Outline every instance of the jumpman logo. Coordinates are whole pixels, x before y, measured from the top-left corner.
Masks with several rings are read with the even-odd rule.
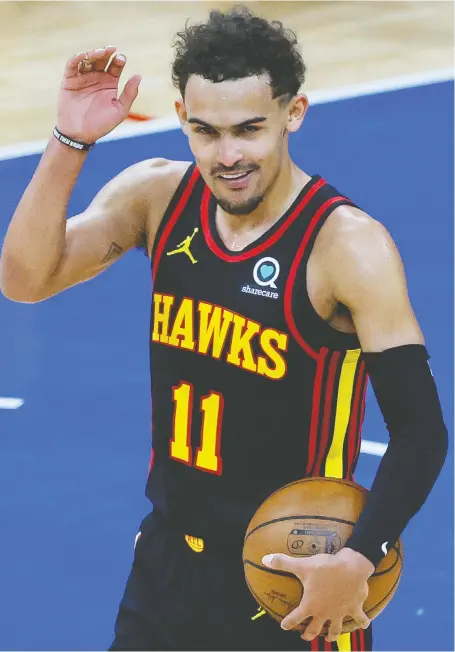
[[[252,617],[251,618],[252,621],[257,619],[266,614],[266,612],[263,608],[259,607],[257,609],[258,613]]]
[[[178,244],[176,249],[167,253],[168,256],[176,254],[183,253],[187,254],[193,264],[197,263],[197,261],[192,254],[190,250],[190,245],[193,238],[198,231],[198,228],[196,227],[193,232],[192,236],[188,236],[179,244]]]

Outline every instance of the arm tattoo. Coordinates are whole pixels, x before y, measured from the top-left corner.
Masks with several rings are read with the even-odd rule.
[[[116,258],[120,257],[123,253],[123,249],[118,245],[114,242],[112,242],[108,251],[108,252],[101,262],[102,262],[102,264],[106,263]]]

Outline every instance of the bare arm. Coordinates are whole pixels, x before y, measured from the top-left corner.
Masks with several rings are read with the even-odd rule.
[[[316,555],[307,559],[297,559],[281,554],[266,556],[262,562],[274,569],[295,573],[304,586],[304,596],[299,606],[282,621],[281,626],[289,630],[312,617],[304,635],[307,641],[319,635],[325,622],[330,621],[329,640],[334,641],[342,633],[345,616],[351,616],[361,628],[369,625],[369,619],[363,610],[368,592],[368,580],[386,553],[396,542],[409,521],[424,504],[442,467],[447,451],[447,430],[444,423],[435,384],[427,364],[427,354],[422,335],[409,301],[403,267],[397,250],[389,234],[380,224],[356,209],[344,207],[335,210],[321,230],[314,249],[319,248],[318,267],[322,281],[326,305],[333,306],[340,303],[349,308],[360,340],[367,369],[390,436],[390,441],[358,519],[344,547],[334,555]]]
[[[377,222],[359,212],[350,210],[339,214],[338,246],[329,257],[329,265],[335,297],[350,309],[363,351],[363,355],[369,377],[389,434],[389,445],[376,474],[361,514],[346,545],[348,556],[353,554],[349,549],[356,551],[364,557],[360,565],[368,568],[365,557],[376,566],[390,545],[397,541],[409,521],[420,509],[427,499],[442,468],[448,450],[448,437],[435,381],[428,363],[429,354],[424,345],[424,339],[409,301],[404,270],[398,251],[386,229]],[[334,274],[334,259],[343,273]]]
[[[17,207],[11,221],[4,241],[0,263],[0,286],[4,295],[14,300],[23,301],[33,301],[34,297],[56,268],[61,257],[64,246],[66,223],[66,210],[74,186],[88,154],[68,148],[53,138],[49,143],[32,178]]]
[[[63,164],[61,158],[44,161],[43,169],[36,174],[19,205],[8,230],[0,262],[1,291],[12,300],[23,302],[41,301],[67,288],[92,278],[107,268],[125,252],[146,240],[149,251],[154,233],[170,198],[187,165],[162,159],[154,159],[143,161],[126,169],[104,186],[84,212],[66,220],[65,212],[70,193],[68,175],[63,175],[62,185],[66,184],[67,197],[59,187],[57,199],[52,189],[61,182],[51,176]]]
[[[400,255],[390,235],[381,224],[357,209],[342,207],[331,216],[326,235],[327,241],[327,267],[330,286],[335,300],[345,305],[350,311],[362,348],[364,352],[379,352],[390,348],[408,344],[424,344],[424,339],[409,300],[405,275]]]

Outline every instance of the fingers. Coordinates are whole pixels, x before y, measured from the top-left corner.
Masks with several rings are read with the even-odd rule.
[[[126,58],[124,54],[115,54],[116,46],[108,46],[103,48],[91,49],[86,52],[80,52],[74,55],[67,63],[65,69],[65,77],[70,78],[80,74],[92,72],[107,72],[114,77],[119,78],[123,70],[126,63]]]
[[[126,59],[125,55],[121,54],[116,54],[115,56],[112,56],[111,60],[107,64],[105,70],[107,72],[114,77],[119,78],[123,70],[126,63]]]
[[[107,46],[107,47],[89,50],[86,52],[81,52],[77,53],[70,58],[65,67],[65,76],[69,78],[73,77],[80,73],[98,71],[103,71],[112,55],[116,50],[115,46]]]
[[[338,637],[342,634],[343,628],[343,622],[341,618],[337,620],[332,620],[329,626],[328,631],[326,638],[327,641],[332,642],[336,641]]]
[[[325,621],[323,618],[312,618],[310,622],[305,629],[305,631],[301,634],[301,638],[307,641],[311,641],[315,638],[319,636],[322,628],[323,628]]]
[[[123,91],[117,101],[123,106],[126,114],[130,111],[132,105],[138,94],[138,91],[141,80],[141,78],[139,75],[135,75],[128,80],[124,87]]]
[[[364,612],[361,608],[356,612],[351,614],[352,618],[357,622],[360,628],[365,629],[366,629],[370,626],[371,622],[367,615]]]
[[[76,76],[79,68],[79,64],[85,59],[86,53],[84,52],[79,52],[69,59],[66,65],[64,74],[66,78],[70,78]]]
[[[307,619],[311,616],[304,599],[302,599],[301,603],[292,611],[281,621],[281,628],[285,630],[291,630],[297,627],[303,623]]]
[[[115,51],[115,45],[102,48],[88,50],[84,58],[79,67],[79,72],[83,73],[86,72],[100,72],[104,71],[112,55]]]
[[[300,558],[296,558],[280,553],[265,555],[262,559],[262,563],[266,566],[273,569],[290,572],[296,574],[302,575],[302,565],[304,561]]]

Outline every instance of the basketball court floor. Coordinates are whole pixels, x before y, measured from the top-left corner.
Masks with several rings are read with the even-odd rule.
[[[1,610],[0,649],[7,650],[105,650],[111,641],[114,618],[131,562],[134,537],[141,519],[149,507],[143,495],[150,454],[150,422],[148,338],[151,287],[148,260],[138,252],[131,252],[99,278],[37,305],[14,304],[0,296],[0,420]],[[425,334],[451,440],[448,461],[427,504],[409,525],[404,536],[405,558],[403,579],[391,604],[375,623],[376,650],[453,650],[453,175],[453,82],[448,80],[336,99],[328,98],[312,106],[300,132],[291,140],[294,159],[310,173],[321,175],[388,227],[401,251],[407,271],[411,299]],[[83,210],[99,187],[120,170],[141,159],[156,156],[184,159],[190,156],[184,136],[177,128],[99,143],[89,157],[71,201],[70,214]],[[0,151],[0,238],[4,236],[9,219],[38,162],[38,155]],[[388,435],[370,389],[364,431],[365,442],[356,477],[359,484],[370,486]]]

